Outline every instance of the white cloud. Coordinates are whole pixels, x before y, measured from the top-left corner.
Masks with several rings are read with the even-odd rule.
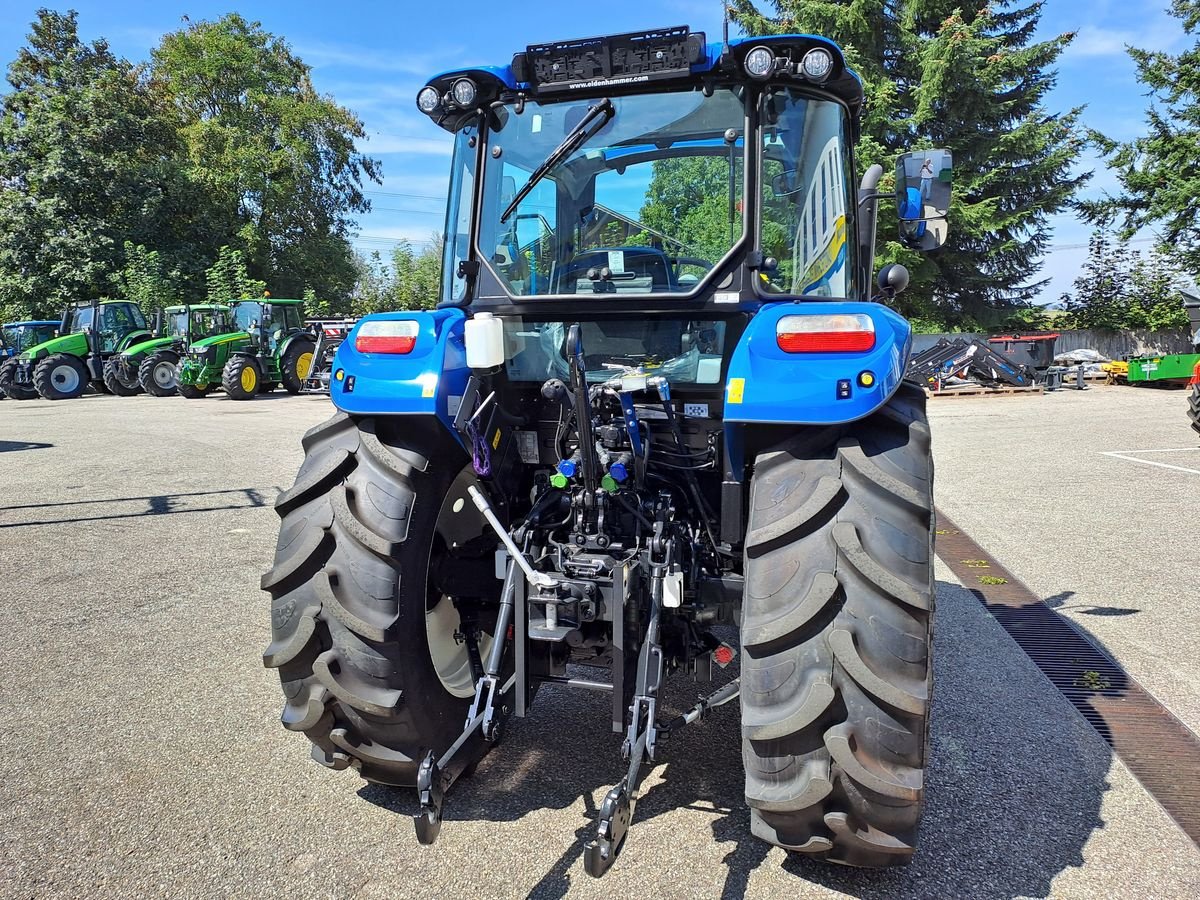
[[[1171,51],[1183,43],[1185,36],[1180,20],[1160,14],[1153,21],[1145,22],[1134,28],[1116,26],[1106,27],[1088,24],[1079,28],[1073,41],[1064,53],[1064,61],[1110,57],[1126,58],[1128,46],[1156,50]]]

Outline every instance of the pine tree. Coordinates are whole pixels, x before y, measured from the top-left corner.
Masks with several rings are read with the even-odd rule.
[[[892,209],[882,204],[878,262],[902,261],[913,273],[913,283],[897,304],[911,314],[969,326],[989,317],[989,310],[1022,304],[1037,295],[1046,282],[1034,282],[1049,236],[1048,217],[1069,207],[1088,176],[1069,172],[1082,146],[1078,108],[1061,114],[1049,113],[1043,102],[1055,79],[1054,64],[1073,36],[1068,33],[1040,43],[1032,39],[1042,8],[1040,1],[1021,6],[1011,0],[967,3],[960,0],[772,0],[775,16],[762,15],[749,0],[736,0],[734,16],[747,33],[807,32],[825,35],[844,46],[849,64],[863,77],[867,112],[856,154],[859,171],[877,162],[889,173],[898,151],[944,146],[954,152],[954,198],[950,213],[950,239],[944,248],[922,256],[903,249],[886,226]]]
[[[1121,236],[1127,237],[1143,227],[1159,226],[1160,250],[1193,276],[1200,273],[1200,35],[1190,48],[1177,55],[1142,49],[1129,50],[1136,65],[1138,80],[1149,88],[1154,101],[1147,111],[1147,134],[1128,143],[1117,143],[1098,133],[1091,133],[1121,183],[1123,194],[1080,204],[1086,217],[1099,225],[1119,224]],[[1196,35],[1200,24],[1200,0],[1173,0],[1170,8],[1188,35]]]

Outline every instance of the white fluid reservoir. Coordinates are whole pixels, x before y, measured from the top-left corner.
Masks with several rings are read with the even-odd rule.
[[[481,311],[465,322],[466,365],[474,369],[488,369],[501,366],[505,361],[503,322],[490,313]]]

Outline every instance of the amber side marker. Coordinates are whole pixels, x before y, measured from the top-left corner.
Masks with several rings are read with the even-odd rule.
[[[936,552],[1057,689],[1076,708],[1195,844],[1200,844],[1200,739],[1071,622],[1043,603],[1031,590],[938,510],[937,517]]]

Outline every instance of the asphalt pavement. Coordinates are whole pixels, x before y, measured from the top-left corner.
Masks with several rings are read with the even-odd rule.
[[[331,412],[327,399],[279,396],[248,402],[91,396],[65,403],[0,401],[0,612],[10,625],[0,664],[0,889],[2,897],[536,897],[640,895],[662,897],[1192,897],[1200,895],[1200,853],[967,591],[939,562],[932,755],[921,847],[909,868],[881,872],[841,869],[791,857],[752,838],[743,801],[735,704],[677,735],[648,779],[625,852],[599,883],[584,875],[579,856],[598,802],[620,774],[617,739],[606,729],[606,697],[543,690],[529,719],[512,721],[505,743],[451,792],[441,837],[433,848],[418,846],[408,817],[416,808],[411,794],[366,785],[351,772],[329,772],[309,760],[306,740],[280,728],[277,676],[260,665],[269,630],[267,597],[257,589],[275,542],[274,495],[290,484],[300,460],[299,436]],[[1195,726],[1195,617],[1183,562],[1195,569],[1196,524],[1127,533],[1130,511],[1183,521],[1192,511],[1200,476],[1103,455],[1103,451],[1187,447],[1180,395],[1104,389],[1055,397],[932,402],[939,504],[999,559],[1092,630],[1145,685]],[[677,707],[691,702],[695,689],[686,682],[671,689]],[[1084,609],[1135,609],[1136,613],[1086,615]]]

